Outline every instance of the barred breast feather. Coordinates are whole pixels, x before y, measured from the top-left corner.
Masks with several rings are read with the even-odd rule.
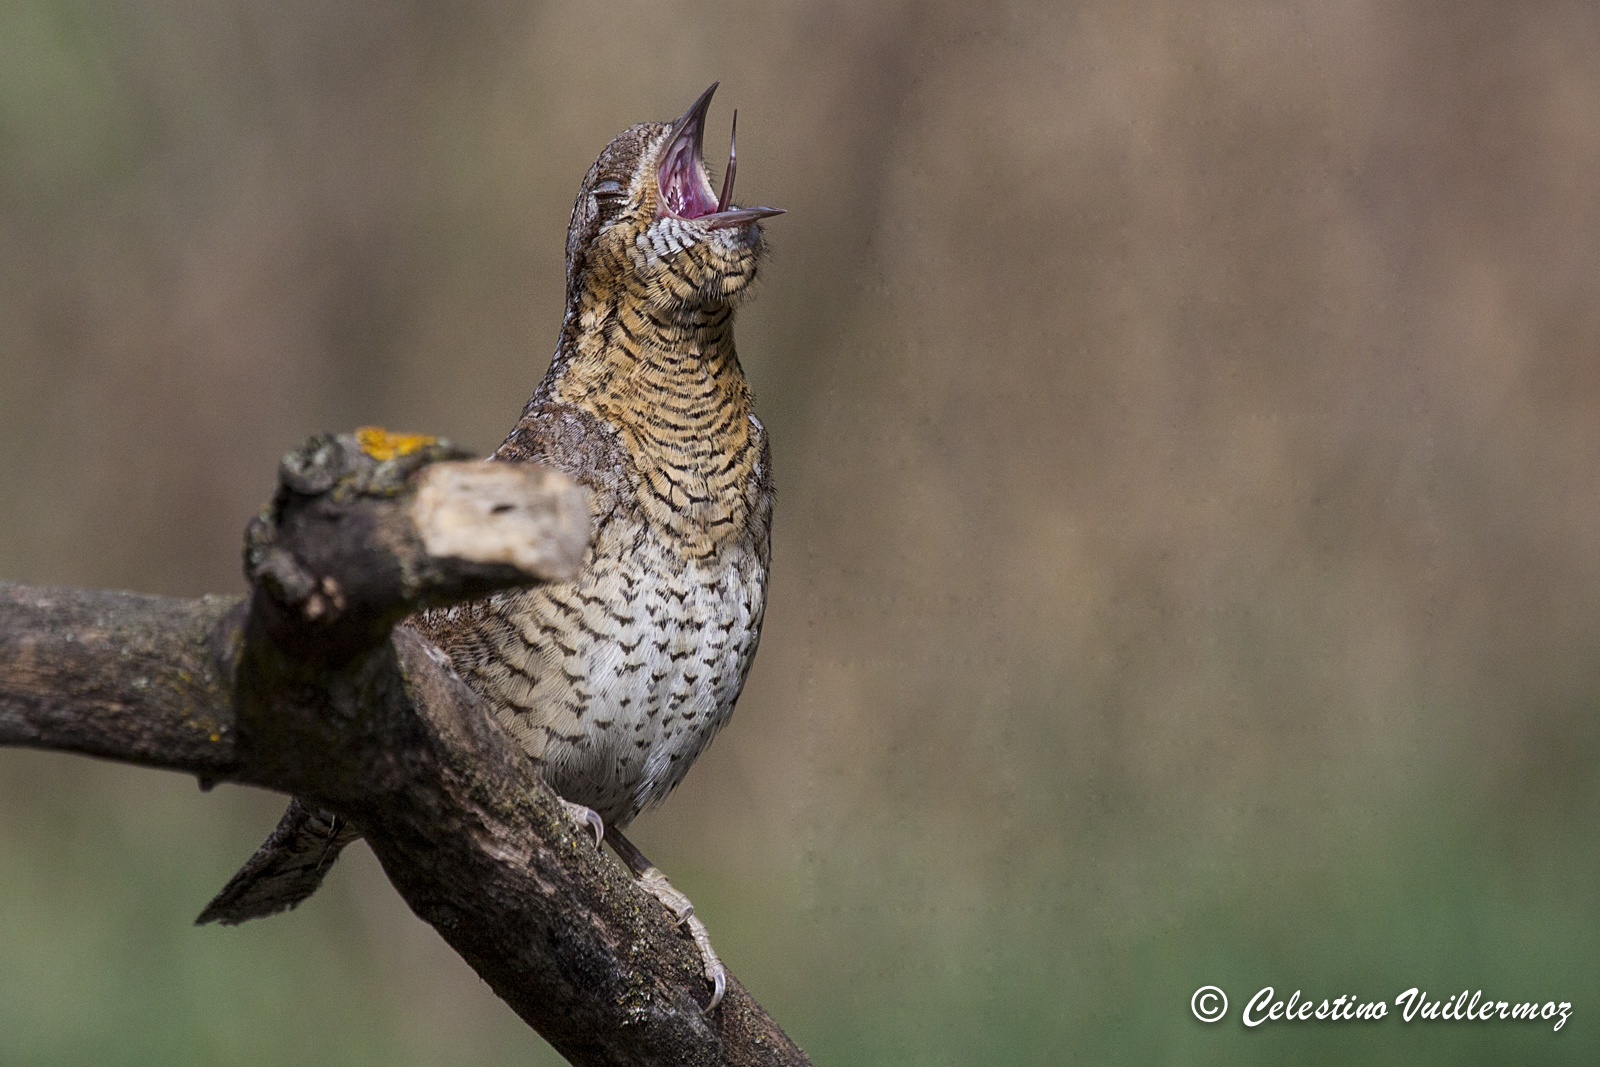
[[[542,461],[570,475],[591,492],[597,534],[579,578],[421,615],[413,624],[445,650],[463,677],[490,701],[497,715],[540,766],[547,781],[565,799],[592,808],[619,829],[667,795],[729,717],[745,681],[758,643],[765,602],[771,493],[763,428],[752,414],[747,424],[755,459],[746,477],[745,521],[732,537],[683,538],[670,525],[654,521],[643,498],[652,492],[617,430],[575,405],[535,400],[495,459]]]

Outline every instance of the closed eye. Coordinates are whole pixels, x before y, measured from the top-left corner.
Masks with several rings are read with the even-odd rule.
[[[608,224],[617,218],[627,203],[627,190],[619,181],[609,180],[597,184],[591,192],[596,213],[602,225]]]

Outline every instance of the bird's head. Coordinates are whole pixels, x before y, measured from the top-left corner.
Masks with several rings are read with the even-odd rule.
[[[720,194],[712,189],[702,156],[705,118],[716,82],[679,119],[671,123],[643,123],[624,131],[605,148],[588,172],[577,197],[567,239],[568,299],[586,290],[597,294],[626,290],[665,307],[688,308],[732,302],[753,282],[763,249],[760,220],[783,212],[769,207],[739,208],[731,202],[736,162],[733,145]]]

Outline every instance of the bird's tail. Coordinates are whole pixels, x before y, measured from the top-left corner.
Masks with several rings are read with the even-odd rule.
[[[310,896],[318,887],[341,850],[361,835],[343,818],[309,806],[294,797],[273,833],[196,919],[197,924],[216,922],[231,925],[291,909]]]

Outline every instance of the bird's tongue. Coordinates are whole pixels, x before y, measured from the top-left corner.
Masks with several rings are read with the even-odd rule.
[[[658,180],[663,214],[670,214],[683,219],[700,219],[706,228],[736,227],[783,213],[781,209],[761,207],[740,209],[732,207],[731,202],[736,165],[735,143],[730,138],[730,154],[720,197],[714,195],[706,175],[702,157],[704,124],[711,98],[719,83],[713,83],[675,124],[658,169]]]

